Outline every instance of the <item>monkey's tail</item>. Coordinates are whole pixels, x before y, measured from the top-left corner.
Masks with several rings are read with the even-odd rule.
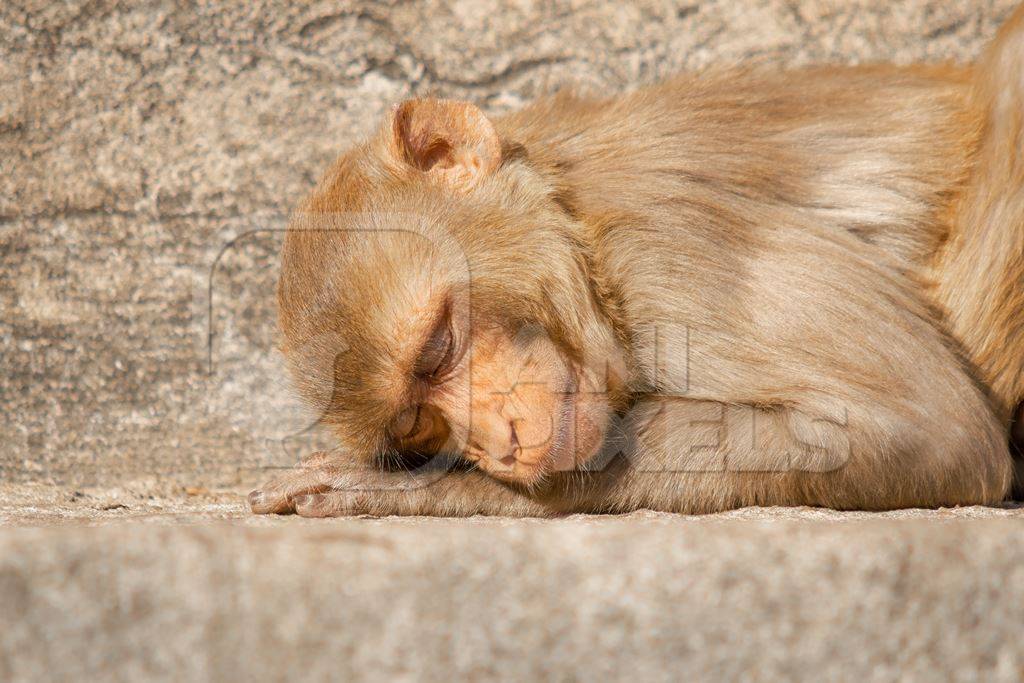
[[[972,102],[982,116],[983,127],[972,174],[958,206],[950,238],[938,256],[937,283],[938,300],[946,309],[951,329],[990,388],[1005,425],[1009,426],[1024,399],[1024,5],[1017,8],[976,66]]]

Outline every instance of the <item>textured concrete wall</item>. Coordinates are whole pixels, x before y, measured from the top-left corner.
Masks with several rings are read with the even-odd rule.
[[[468,98],[497,113],[570,81],[601,89],[632,86],[680,70],[722,61],[765,60],[782,63],[970,60],[1017,0],[835,0],[685,0],[681,2],[396,2],[290,3],[248,0],[224,3],[13,0],[0,4],[0,433],[0,479],[111,482],[145,478],[201,484],[251,478],[254,468],[288,462],[318,439],[288,397],[274,351],[272,292],[282,217],[342,146],[368,129],[389,103],[419,92]]]

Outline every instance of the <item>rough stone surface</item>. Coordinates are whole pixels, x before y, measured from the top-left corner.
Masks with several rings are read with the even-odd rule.
[[[0,535],[0,599],[6,618],[0,644],[0,679],[7,681],[74,680],[612,680],[1019,681],[1024,674],[1024,652],[1018,632],[1024,620],[1024,529],[1020,509],[982,509],[849,515],[815,510],[749,510],[702,518],[652,513],[543,520],[405,518],[312,520],[242,516],[238,503],[179,503],[150,503],[149,511],[120,509],[66,516],[61,524],[8,530]],[[110,520],[135,516],[133,525]]]
[[[0,478],[103,486],[146,477],[191,487],[254,481],[262,467],[291,463],[321,439],[292,401],[275,354],[272,293],[282,218],[341,148],[370,129],[388,104],[413,94],[430,93],[470,99],[496,113],[569,83],[601,90],[629,87],[687,68],[744,60],[776,63],[971,60],[1017,0],[853,0],[842,2],[803,0],[707,0],[571,3],[476,1],[282,3],[268,0],[209,3],[16,0],[0,4],[0,387]]]

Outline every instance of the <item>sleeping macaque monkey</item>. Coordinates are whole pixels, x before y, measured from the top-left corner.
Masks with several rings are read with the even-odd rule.
[[[607,99],[562,93],[493,120],[467,102],[415,99],[393,108],[374,135],[343,154],[299,210],[284,241],[278,296],[282,349],[298,389],[339,439],[337,451],[317,455],[249,496],[253,511],[323,516],[353,514],[532,515],[648,509],[701,513],[752,505],[807,505],[870,510],[994,503],[1006,498],[1014,475],[1009,433],[1024,395],[1024,11],[1018,10],[976,66],[809,68],[791,72],[733,69],[684,77]]]

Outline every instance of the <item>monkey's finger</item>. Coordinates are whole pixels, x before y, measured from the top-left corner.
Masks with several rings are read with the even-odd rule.
[[[321,493],[330,489],[330,485],[323,475],[322,470],[301,468],[275,480],[264,486],[251,492],[248,497],[250,508],[254,514],[288,514],[294,512],[293,498],[313,493]]]
[[[248,501],[251,511],[255,514],[289,514],[294,512],[290,497],[286,493],[272,489],[258,489],[251,492],[248,496]]]
[[[247,498],[251,512],[255,514],[286,514],[292,511],[287,497],[265,492],[262,490],[258,489],[250,492]]]

